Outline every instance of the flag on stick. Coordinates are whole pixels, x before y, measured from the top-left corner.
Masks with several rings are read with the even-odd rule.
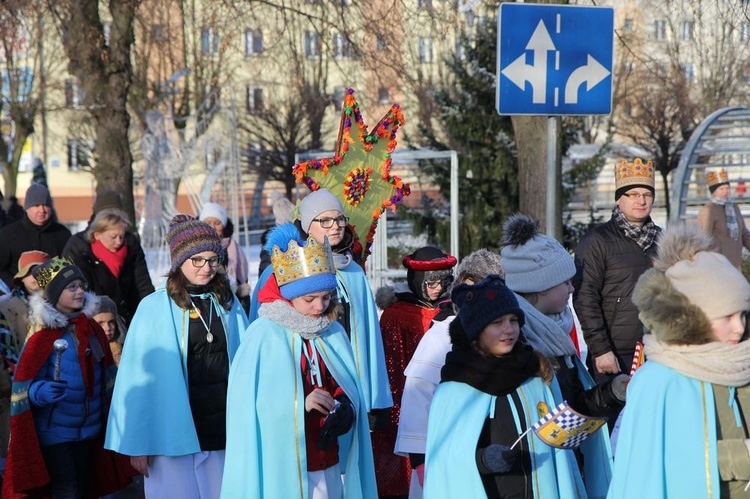
[[[563,402],[532,426],[533,430],[539,438],[552,447],[570,449],[578,447],[591,435],[601,428],[606,422],[608,418],[597,418],[582,415],[571,408],[567,402]]]

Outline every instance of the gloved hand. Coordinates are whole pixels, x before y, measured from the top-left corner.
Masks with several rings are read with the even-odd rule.
[[[610,381],[610,386],[612,393],[618,401],[624,402],[626,399],[626,391],[627,387],[630,377],[626,374],[619,374]]]
[[[32,395],[32,401],[38,406],[44,406],[56,403],[64,399],[67,393],[67,382],[61,381],[40,381],[33,384],[31,388]]]
[[[491,473],[506,473],[510,471],[518,458],[520,454],[520,449],[511,449],[508,445],[492,444],[484,449],[481,453],[482,463],[485,469]]]
[[[318,441],[318,449],[325,450],[335,443],[338,437],[348,432],[352,427],[355,418],[354,409],[350,401],[346,395],[340,395],[335,397],[337,401],[333,408],[325,418]]]

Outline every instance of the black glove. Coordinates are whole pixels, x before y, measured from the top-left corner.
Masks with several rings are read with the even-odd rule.
[[[354,409],[350,401],[346,395],[340,395],[335,398],[337,402],[326,417],[322,426],[317,446],[321,450],[326,450],[337,441],[338,437],[346,433],[350,430],[354,423],[355,418]]]
[[[481,462],[480,471],[486,474],[493,473],[506,473],[510,471],[514,465],[520,454],[520,449],[511,449],[508,445],[493,444],[478,452],[481,456]]]

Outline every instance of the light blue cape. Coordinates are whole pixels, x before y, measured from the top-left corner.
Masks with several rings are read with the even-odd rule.
[[[229,379],[226,455],[221,497],[234,499],[285,498],[306,498],[308,490],[304,414],[305,400],[301,374],[302,338],[269,319],[261,317],[254,321],[244,336]],[[339,438],[340,469],[346,476],[344,483],[344,497],[349,499],[378,497],[367,416],[348,339],[340,324],[333,322],[313,342],[329,371],[355,406],[355,424],[345,438]]]
[[[179,456],[200,452],[200,448],[189,402],[187,371],[188,311],[176,306],[163,287],[143,299],[139,305],[128,331],[116,380],[108,422],[105,443],[106,448],[128,456],[158,455]],[[239,333],[247,327],[248,321],[236,297],[229,312],[220,307],[218,311],[225,329],[230,365],[240,343]]]

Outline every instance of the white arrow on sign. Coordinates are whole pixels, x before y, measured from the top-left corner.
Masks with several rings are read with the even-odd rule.
[[[565,87],[565,104],[578,104],[578,89],[585,81],[586,85],[586,91],[589,91],[606,78],[611,72],[590,55],[587,55],[587,64],[579,67],[573,71],[569,77]]]
[[[555,51],[555,46],[543,21],[540,21],[526,46],[525,50],[530,50],[534,52],[534,65],[526,65],[526,53],[523,54],[504,68],[501,73],[523,91],[527,80],[531,84],[533,93],[531,101],[535,104],[544,104],[546,99],[547,57],[547,51]]]

